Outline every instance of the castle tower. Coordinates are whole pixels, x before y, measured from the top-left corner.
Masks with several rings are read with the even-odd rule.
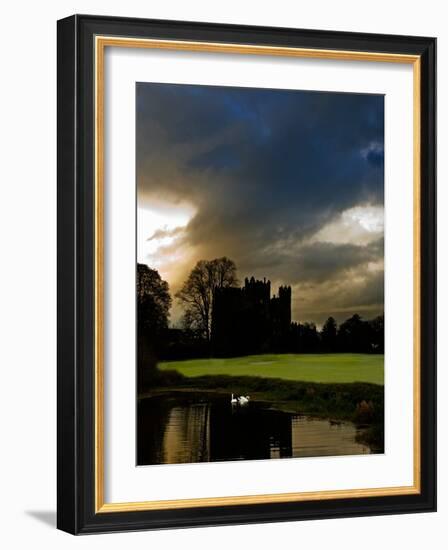
[[[291,286],[280,286],[279,291],[279,303],[280,323],[282,327],[282,332],[284,333],[289,329],[291,322]]]
[[[291,324],[291,287],[287,286],[279,286],[278,296],[274,295],[270,302],[271,331],[272,337],[272,346],[274,350],[284,350],[288,340]]]
[[[289,338],[291,322],[291,286],[280,286],[277,296],[271,297],[271,280],[257,280],[253,277],[245,279],[243,288],[228,287],[215,289],[212,313],[211,341],[213,356],[233,356],[266,353],[272,350],[284,351]]]
[[[266,281],[265,277],[263,281],[257,280],[252,276],[250,279],[246,278],[245,281],[244,292],[247,299],[255,303],[269,303],[271,291],[270,286],[271,285],[270,280]]]

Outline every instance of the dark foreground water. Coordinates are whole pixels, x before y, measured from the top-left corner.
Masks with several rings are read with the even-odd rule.
[[[253,402],[243,407],[230,405],[230,396],[213,394],[171,393],[139,400],[137,415],[137,465],[187,463],[232,460],[239,460],[367,454],[371,452],[369,447],[356,441],[359,431],[354,424],[347,422],[339,423],[272,409],[268,404]]]

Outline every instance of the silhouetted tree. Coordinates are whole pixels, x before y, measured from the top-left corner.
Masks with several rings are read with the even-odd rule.
[[[150,382],[156,370],[156,344],[159,340],[164,330],[168,328],[169,311],[171,304],[168,283],[161,278],[157,270],[152,269],[143,264],[137,264],[137,347],[138,387],[141,392]]]
[[[143,328],[153,334],[156,334],[168,327],[169,311],[172,301],[169,292],[169,287],[167,282],[163,280],[157,270],[149,268],[146,264],[137,264],[137,295],[138,317],[139,327]]]
[[[336,322],[334,318],[330,316],[324,324],[321,333],[322,351],[332,352],[336,351],[337,347],[337,326]]]
[[[226,257],[222,257],[210,261],[204,260],[198,261],[180,290],[175,296],[183,306],[185,311],[184,318],[184,326],[189,329],[198,331],[207,341],[210,341],[213,299],[215,289],[235,286],[238,282],[236,272],[236,266],[234,262]]]
[[[384,315],[381,315],[369,321],[368,321],[370,329],[370,351],[374,353],[384,353]]]
[[[361,319],[361,317],[357,314],[354,315],[341,324],[338,331],[338,346],[340,351],[359,353],[364,353],[370,351],[369,340],[369,326],[367,322]]]
[[[304,324],[293,322],[291,324],[289,338],[289,344],[288,349],[296,353],[315,353],[320,351],[321,345],[320,337],[315,324],[306,322]]]
[[[301,333],[300,337],[302,341],[302,345],[303,351],[307,353],[318,352],[320,347],[320,341],[318,332],[315,324],[307,322],[301,325]]]

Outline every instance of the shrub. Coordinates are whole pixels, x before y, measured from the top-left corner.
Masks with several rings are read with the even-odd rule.
[[[366,400],[363,400],[357,404],[354,419],[355,422],[363,424],[370,423],[373,421],[375,413],[375,408],[372,401],[367,402]]]

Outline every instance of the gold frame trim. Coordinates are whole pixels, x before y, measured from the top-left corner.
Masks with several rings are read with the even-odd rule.
[[[421,57],[412,55],[284,47],[279,47],[203,42],[96,36],[94,45],[95,65],[95,352],[94,356],[95,388],[95,513],[121,512],[269,503],[292,502],[401,495],[421,494],[421,463],[420,448],[421,436],[420,413],[420,315],[421,309],[420,284],[421,256],[420,175],[421,153],[420,133],[421,117]],[[413,228],[413,277],[414,323],[413,378],[414,382],[413,401],[413,433],[414,483],[410,486],[270,494],[137,502],[108,503],[104,501],[104,292],[103,284],[104,276],[104,55],[106,47],[144,48],[169,50],[280,56],[337,60],[364,61],[413,64]]]

